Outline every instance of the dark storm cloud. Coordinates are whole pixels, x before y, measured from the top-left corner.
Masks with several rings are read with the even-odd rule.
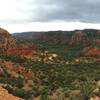
[[[33,0],[33,2],[32,6],[34,7],[33,12],[33,21],[42,21],[40,22],[47,21],[57,21],[55,20],[60,21],[78,21],[83,22],[96,23],[100,22],[100,0]]]

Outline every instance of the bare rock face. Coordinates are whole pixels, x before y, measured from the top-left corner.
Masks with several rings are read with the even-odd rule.
[[[1,28],[0,29],[0,50],[5,50],[5,51],[10,48],[12,48],[15,44],[16,43],[14,37],[13,39],[9,32]]]
[[[74,32],[76,33],[72,36],[70,44],[72,45],[75,44],[79,44],[88,45],[89,41],[89,40],[86,34],[80,31],[76,31],[78,32]]]
[[[8,91],[0,86],[0,100],[25,100],[20,98],[13,96],[13,95],[8,93]]]

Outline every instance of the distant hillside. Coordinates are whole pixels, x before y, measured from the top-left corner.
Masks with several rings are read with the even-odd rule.
[[[39,35],[45,32],[23,32],[19,33],[15,33],[11,35],[18,39],[34,39],[39,38]]]
[[[56,31],[40,32],[26,32],[18,33],[14,33],[13,36],[18,39],[25,39],[38,40],[42,40],[55,43],[61,43],[73,45],[75,44],[90,45],[90,44],[99,45],[100,43],[100,30],[90,29],[84,29],[86,30],[82,30],[68,31]]]

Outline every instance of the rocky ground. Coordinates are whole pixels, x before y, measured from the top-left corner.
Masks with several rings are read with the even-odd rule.
[[[25,100],[17,97],[16,97],[9,93],[8,92],[7,90],[0,86],[0,100]]]

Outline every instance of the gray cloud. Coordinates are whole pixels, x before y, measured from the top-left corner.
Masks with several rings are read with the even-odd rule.
[[[8,0],[2,0],[4,1],[0,1],[0,22],[9,23],[19,23],[36,22],[46,22],[57,21],[61,21],[72,22],[77,21],[91,23],[100,23],[100,0],[11,0],[8,1],[8,4],[7,1]],[[10,4],[9,2],[10,1],[12,2]]]
[[[33,19],[31,20],[36,21],[56,21],[54,20],[63,21],[78,21],[83,22],[96,23],[100,22],[100,0],[34,0],[33,3],[33,8],[34,6],[33,13]]]

